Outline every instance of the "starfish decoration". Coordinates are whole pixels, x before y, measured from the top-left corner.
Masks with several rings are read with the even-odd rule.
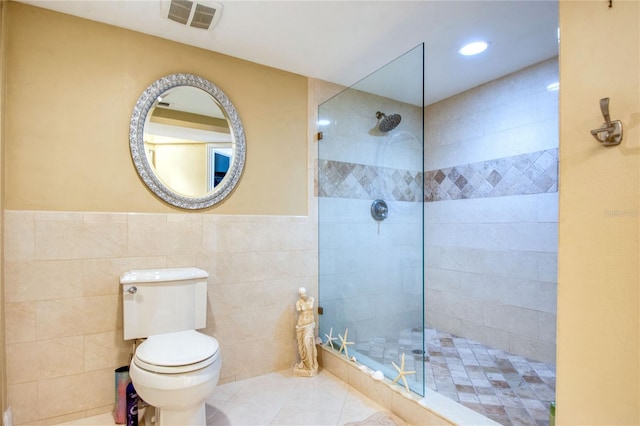
[[[335,349],[333,345],[333,341],[337,340],[337,338],[332,336],[332,332],[333,330],[331,326],[330,332],[327,336],[326,332],[325,335],[327,338],[325,344],[330,346],[333,349]]]
[[[341,345],[339,349],[339,353],[343,351],[344,351],[345,354],[347,358],[349,358],[348,349],[347,345],[350,345],[354,343],[347,340],[348,338],[348,327],[345,331],[345,333],[344,337],[340,334],[338,335],[341,342]]]
[[[399,368],[392,360],[392,364],[398,372],[398,376],[394,379],[392,383],[395,383],[401,378],[408,393],[410,390],[407,382],[405,376],[407,375],[414,374],[417,372],[415,371],[405,371],[405,353],[402,354],[401,362],[401,366]]]

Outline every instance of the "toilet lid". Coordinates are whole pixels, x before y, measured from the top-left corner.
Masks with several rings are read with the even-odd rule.
[[[205,335],[194,330],[183,331],[152,336],[148,337],[136,350],[135,357],[145,364],[163,367],[177,367],[198,364],[210,358],[216,358],[219,348],[218,341],[213,337]]]

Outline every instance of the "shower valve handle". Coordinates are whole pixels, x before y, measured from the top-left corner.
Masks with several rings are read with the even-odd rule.
[[[388,215],[388,207],[385,201],[380,199],[373,200],[371,207],[371,215],[375,220],[380,221],[386,219]]]

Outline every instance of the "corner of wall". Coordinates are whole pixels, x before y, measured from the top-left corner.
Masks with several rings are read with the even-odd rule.
[[[4,207],[4,113],[5,88],[5,54],[6,32],[6,6],[9,0],[0,0],[0,242],[3,241]],[[8,406],[7,400],[6,377],[5,325],[4,316],[4,285],[3,260],[4,256],[3,249],[3,244],[0,244],[0,407],[3,414]]]

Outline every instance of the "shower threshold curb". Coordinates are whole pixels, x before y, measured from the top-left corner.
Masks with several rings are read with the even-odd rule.
[[[401,385],[395,384],[386,377],[382,380],[377,380],[372,377],[372,370],[359,363],[349,360],[343,355],[324,345],[318,345],[318,359],[321,367],[337,377],[409,424],[414,425],[473,425],[500,426],[500,424],[474,411],[469,408],[450,399],[427,387],[423,397],[413,392],[408,392]]]

